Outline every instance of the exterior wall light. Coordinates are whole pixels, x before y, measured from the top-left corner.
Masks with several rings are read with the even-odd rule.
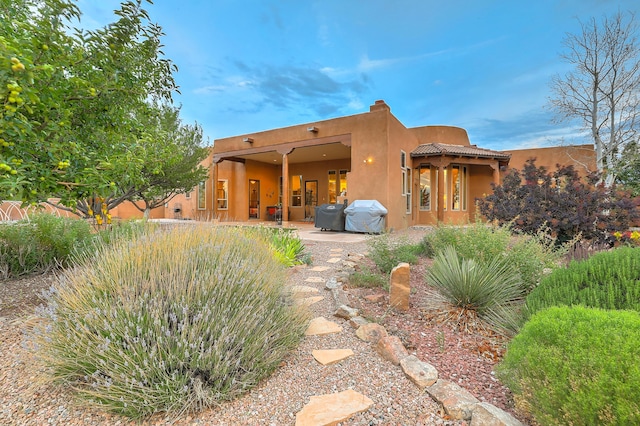
[[[253,143],[254,141],[254,139],[252,138],[246,137],[248,138],[243,138],[243,142],[248,143]]]
[[[308,127],[307,130],[309,132],[316,133],[320,130],[317,127],[313,126],[312,127]]]
[[[364,160],[362,161],[366,164],[371,164],[373,163],[373,159],[370,157],[369,157]]]

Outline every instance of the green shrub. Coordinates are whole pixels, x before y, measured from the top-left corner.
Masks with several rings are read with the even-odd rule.
[[[78,219],[60,217],[45,213],[33,215],[29,218],[12,223],[6,223],[0,224],[0,275],[4,278],[13,277],[33,273],[42,273],[58,266],[68,266],[76,249],[84,245],[92,239],[91,228],[86,222]]]
[[[480,317],[484,318],[492,325],[505,327],[510,320],[511,314],[518,306],[523,297],[520,279],[518,274],[504,257],[498,255],[488,263],[481,263],[471,259],[461,259],[453,246],[447,246],[437,254],[432,265],[426,273],[427,282],[438,289],[441,294],[455,306],[476,311]]]
[[[572,308],[564,307],[554,307],[537,313],[524,326],[521,331],[510,343],[502,363],[496,368],[499,379],[508,386],[525,409],[531,413],[540,425],[570,424],[575,425],[640,425],[640,365],[638,361],[638,349],[640,345],[640,314],[630,311],[607,311],[576,306]]]
[[[480,263],[488,263],[500,255],[519,272],[524,292],[528,292],[538,284],[545,269],[555,269],[567,251],[565,246],[557,246],[554,239],[549,237],[545,229],[541,229],[533,235],[513,235],[507,226],[494,226],[478,221],[465,227],[451,226],[438,226],[424,237],[423,244],[427,255],[433,257],[441,250],[448,245],[453,246],[460,257],[466,259],[473,259]]]
[[[505,252],[512,236],[510,230],[506,227],[500,227],[488,225],[479,221],[464,227],[440,225],[434,228],[432,232],[426,234],[423,243],[428,256],[433,257],[446,246],[453,246],[462,258],[484,261],[491,260]]]
[[[289,351],[299,343],[307,323],[307,312],[293,303],[286,285],[286,270],[275,258],[268,246],[240,228],[203,226],[177,227],[137,237],[130,241],[123,239],[101,247],[95,256],[73,269],[66,270],[44,313],[50,322],[35,333],[39,356],[49,368],[51,380],[69,385],[86,402],[137,419],[159,411],[195,410],[233,398],[255,385],[274,370]]]
[[[388,279],[387,279],[379,274],[374,272],[367,268],[364,268],[359,271],[352,273],[349,277],[349,284],[354,287],[375,288],[383,288],[388,290],[389,284]]]
[[[286,266],[292,266],[309,262],[308,256],[304,253],[305,248],[302,241],[291,229],[267,227],[247,227],[246,231],[266,241],[272,249],[274,254],[281,263]]]
[[[531,314],[551,306],[567,305],[569,306],[578,304],[590,307],[608,309],[628,309],[640,311],[640,248],[622,247],[611,251],[598,253],[583,261],[571,262],[567,268],[554,270],[552,274],[544,278],[539,286],[528,296],[526,301],[527,309]]]
[[[418,259],[418,254],[424,250],[421,244],[412,244],[408,242],[406,238],[401,238],[394,242],[388,234],[383,234],[372,238],[366,241],[370,248],[369,256],[376,265],[380,271],[386,274],[390,273],[399,263],[403,263],[415,264]]]

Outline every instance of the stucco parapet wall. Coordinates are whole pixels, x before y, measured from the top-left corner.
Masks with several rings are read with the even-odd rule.
[[[251,146],[243,149],[218,152],[214,147],[213,163],[216,163],[226,158],[242,155],[258,154],[268,152],[276,151],[284,155],[297,148],[307,147],[335,143],[340,143],[348,147],[351,147],[351,134],[342,134],[338,135],[282,143],[259,146]]]

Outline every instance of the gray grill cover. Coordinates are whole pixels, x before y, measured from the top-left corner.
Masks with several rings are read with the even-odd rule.
[[[355,200],[344,210],[345,216],[345,228],[347,231],[367,233],[382,233],[385,229],[385,221],[384,217],[388,212],[384,206],[376,200]]]

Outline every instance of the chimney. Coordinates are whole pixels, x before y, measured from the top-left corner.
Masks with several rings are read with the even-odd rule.
[[[386,104],[384,100],[376,100],[374,104],[370,106],[370,112],[386,110],[386,111],[390,111],[390,107]]]

